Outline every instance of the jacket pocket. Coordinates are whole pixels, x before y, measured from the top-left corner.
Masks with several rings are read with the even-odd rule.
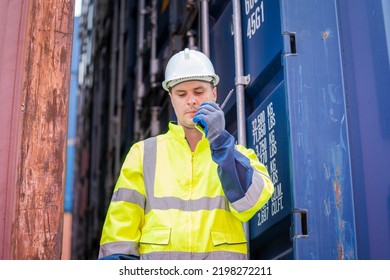
[[[171,229],[169,228],[152,228],[147,230],[143,231],[139,242],[142,243],[150,244],[163,245],[168,245],[170,240],[171,233]]]
[[[246,238],[244,234],[245,233],[237,232],[229,232],[218,230],[211,230],[211,238],[214,246],[217,246],[225,244],[232,244],[230,245],[237,244],[242,244],[247,242]]]

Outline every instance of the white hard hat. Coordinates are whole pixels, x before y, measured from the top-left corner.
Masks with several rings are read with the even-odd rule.
[[[203,81],[210,82],[215,86],[219,83],[219,77],[215,73],[214,68],[211,62],[207,56],[201,52],[195,50],[191,50],[187,48],[171,57],[171,58],[168,62],[165,72],[165,79],[162,84],[163,88],[168,92],[174,86],[182,82],[192,80],[199,80]]]

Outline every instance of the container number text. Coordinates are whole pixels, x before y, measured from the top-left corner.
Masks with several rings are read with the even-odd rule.
[[[264,16],[264,3],[263,1],[255,0],[245,0],[245,11],[247,18],[247,37],[250,39],[255,35],[256,31],[260,29],[262,22],[263,24],[265,19]],[[257,3],[260,2],[260,4]]]

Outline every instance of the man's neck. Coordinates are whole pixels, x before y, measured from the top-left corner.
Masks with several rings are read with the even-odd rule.
[[[191,149],[191,151],[195,151],[195,149],[198,143],[202,138],[202,134],[198,129],[194,128],[189,128],[183,127],[185,134],[185,136],[188,142]]]

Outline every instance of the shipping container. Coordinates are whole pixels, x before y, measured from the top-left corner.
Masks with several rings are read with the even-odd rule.
[[[250,248],[250,259],[390,259],[390,117],[390,64],[390,2],[383,0],[304,1],[294,0],[231,0],[175,1],[161,0],[121,1],[85,0],[80,21],[79,91],[73,212],[73,246],[72,257],[76,259],[97,259],[101,228],[121,164],[131,145],[135,142],[165,131],[170,120],[175,118],[168,98],[161,86],[164,76],[164,68],[170,56],[186,47],[203,51],[211,58],[221,79],[218,89],[218,101],[224,108],[227,130],[235,136],[238,142],[254,149],[258,157],[267,167],[275,186],[274,196],[246,225]]]

